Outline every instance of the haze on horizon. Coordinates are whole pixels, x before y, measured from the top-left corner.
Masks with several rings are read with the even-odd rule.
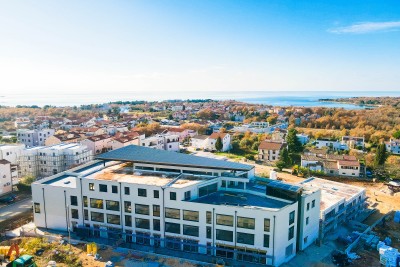
[[[116,90],[144,92],[161,91],[277,91],[312,90],[343,91],[356,90],[399,91],[400,80],[400,2],[395,0],[385,1],[359,1],[353,0],[325,1],[253,1],[235,0],[171,1],[153,0],[121,1],[62,1],[39,0],[35,1],[0,1],[0,93],[35,93],[78,92],[98,93]]]

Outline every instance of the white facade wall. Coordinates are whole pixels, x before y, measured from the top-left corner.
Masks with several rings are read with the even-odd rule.
[[[400,140],[392,139],[388,142],[386,142],[386,150],[391,153],[394,154],[399,155],[400,153]]]
[[[5,162],[1,163],[0,161],[0,196],[10,192],[12,191],[12,182],[11,167],[10,163]]]
[[[20,129],[18,130],[17,131],[17,138],[19,142],[24,144],[28,147],[42,146],[45,145],[45,141],[51,136],[54,135],[55,131],[54,129],[46,129],[36,130],[38,129],[32,130]]]
[[[0,145],[0,160],[3,159],[7,160],[8,161],[12,164],[17,164],[18,159],[21,154],[22,151],[25,147],[26,146],[22,144],[20,145]]]

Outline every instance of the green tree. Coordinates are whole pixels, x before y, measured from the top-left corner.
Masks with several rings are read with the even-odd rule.
[[[400,139],[400,130],[399,130],[397,131],[393,134],[393,137],[396,139]]]
[[[291,129],[289,129],[286,139],[288,146],[288,152],[291,153],[299,153],[303,151],[303,147],[300,141],[297,136],[297,130],[293,128]]]
[[[217,151],[221,151],[223,149],[223,145],[221,137],[219,136],[216,141],[215,146],[215,147]]]
[[[288,150],[286,147],[284,148],[280,151],[280,160],[278,160],[284,163],[284,167],[287,167],[291,165],[291,160],[289,156]]]
[[[285,166],[285,163],[282,161],[280,160],[276,162],[275,165],[281,172],[282,170]]]
[[[381,166],[384,165],[384,164],[386,160],[388,155],[387,156],[386,148],[385,144],[381,143],[383,144],[379,144],[376,150],[375,158],[374,159],[374,163],[375,167]]]

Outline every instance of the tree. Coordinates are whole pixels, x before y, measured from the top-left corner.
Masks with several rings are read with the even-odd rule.
[[[378,145],[375,156],[374,161],[375,168],[376,167],[384,165],[385,162],[388,155],[387,155],[386,151],[386,147],[384,143],[382,143]]]
[[[397,131],[393,134],[393,137],[396,139],[400,139],[400,130],[399,130]]]
[[[223,149],[223,145],[221,137],[219,136],[216,141],[215,146],[215,147],[217,151],[221,151]]]
[[[281,172],[282,170],[285,166],[285,163],[282,161],[280,160],[276,162],[275,165]]]
[[[288,146],[288,152],[291,153],[298,153],[302,152],[303,148],[303,147],[297,136],[297,130],[293,128],[291,129],[289,129],[288,132],[286,139]]]
[[[280,151],[280,161],[284,163],[284,167],[287,167],[291,165],[291,160],[289,156],[288,150],[286,147],[284,148]]]

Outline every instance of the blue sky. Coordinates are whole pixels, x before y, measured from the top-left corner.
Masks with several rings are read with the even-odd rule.
[[[37,92],[78,91],[97,92],[117,90],[134,92],[169,91],[231,91],[256,90],[279,91],[312,90],[400,90],[400,1],[355,1],[351,0],[335,1],[289,1],[181,0],[103,1],[99,0],[75,1],[48,0],[12,1],[2,0],[0,6],[0,92]]]

